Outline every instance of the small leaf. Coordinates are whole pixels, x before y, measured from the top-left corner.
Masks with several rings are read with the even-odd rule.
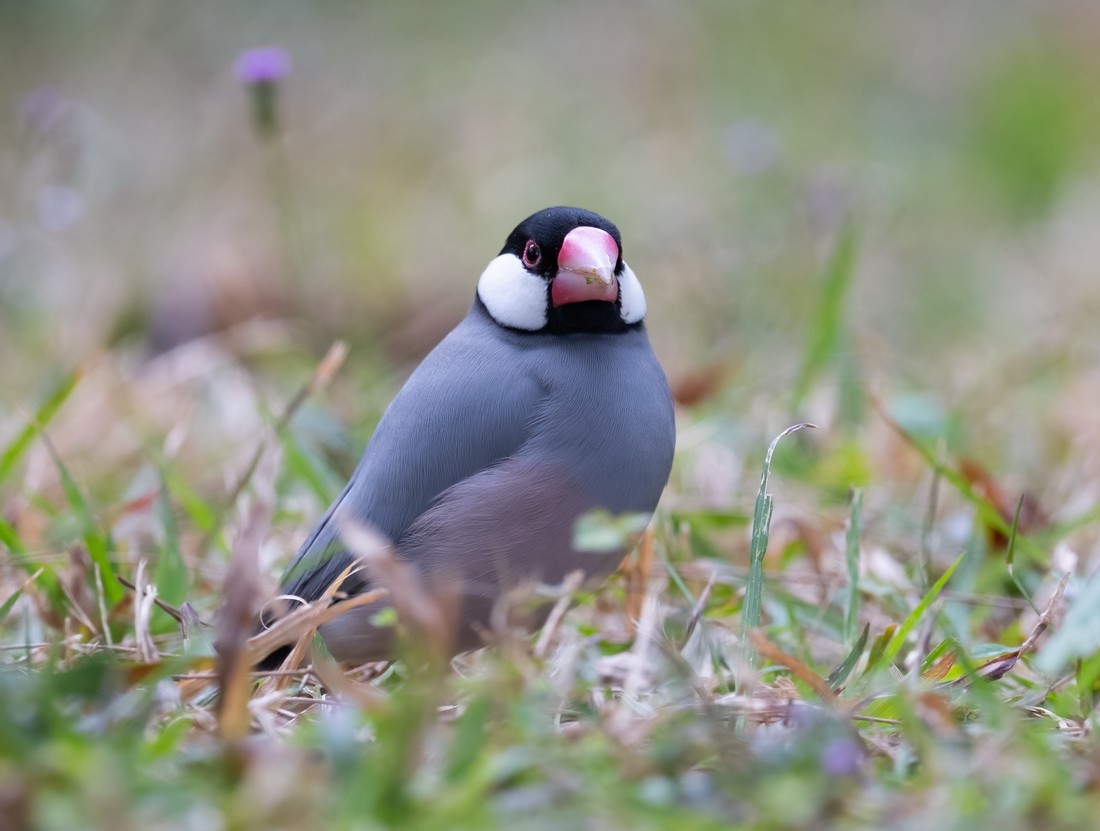
[[[370,617],[370,621],[371,625],[381,628],[391,627],[397,624],[397,615],[396,610],[391,606],[382,609]]]
[[[955,661],[955,657],[954,653],[949,653],[944,655],[934,664],[921,674],[922,679],[934,681],[942,681],[953,666]]]
[[[637,537],[646,529],[650,518],[648,514],[640,513],[629,513],[616,516],[602,510],[587,512],[577,520],[574,527],[573,545],[576,550],[591,553],[611,553],[631,548],[637,541]]]

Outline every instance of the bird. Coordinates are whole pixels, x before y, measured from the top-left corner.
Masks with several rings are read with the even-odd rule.
[[[422,361],[385,410],[349,482],[306,539],[281,579],[280,595],[316,601],[355,559],[340,539],[341,515],[372,528],[390,541],[396,556],[425,587],[444,587],[458,598],[450,655],[482,646],[494,607],[504,593],[528,583],[559,584],[577,568],[592,582],[608,576],[621,560],[624,550],[595,553],[574,546],[576,520],[592,511],[653,515],[670,475],[675,445],[674,411],[668,383],[649,341],[645,325],[646,301],[640,281],[623,258],[621,234],[614,224],[591,210],[559,206],[540,210],[518,224],[480,276],[470,312]],[[319,630],[329,652],[338,662],[359,664],[393,657],[394,630],[377,616],[391,598],[355,608],[322,625]],[[340,589],[344,598],[371,590],[370,575],[361,569],[346,579]]]

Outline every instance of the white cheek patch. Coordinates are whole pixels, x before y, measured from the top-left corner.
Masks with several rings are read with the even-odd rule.
[[[491,261],[479,279],[477,290],[479,296],[493,318],[501,325],[522,330],[536,331],[541,329],[547,324],[547,283],[540,277],[529,272],[523,267],[519,258],[512,254],[502,254]]]
[[[622,273],[618,278],[620,289],[620,314],[625,323],[632,324],[641,321],[645,316],[647,308],[644,293],[640,283],[631,268],[624,261]]]

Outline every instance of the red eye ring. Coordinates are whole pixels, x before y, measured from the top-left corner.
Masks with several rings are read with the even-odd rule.
[[[529,240],[524,247],[522,260],[525,267],[529,268],[535,268],[541,261],[541,249],[533,240]]]

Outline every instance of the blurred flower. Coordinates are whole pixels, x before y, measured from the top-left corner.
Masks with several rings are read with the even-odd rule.
[[[37,205],[40,222],[47,229],[54,232],[64,231],[81,219],[85,212],[85,202],[81,193],[74,188],[64,185],[48,185],[38,192]]]
[[[238,56],[235,65],[235,73],[241,81],[252,84],[277,82],[289,75],[292,65],[290,55],[286,50],[275,47],[265,47],[244,51]]]
[[[865,754],[864,749],[858,740],[852,738],[844,737],[829,740],[821,750],[820,762],[823,772],[831,776],[853,776],[858,773]]]
[[[277,83],[289,75],[291,68],[291,59],[289,53],[281,48],[266,47],[241,52],[235,63],[235,73],[239,79],[249,85],[253,104],[253,118],[255,126],[261,137],[267,138],[274,135],[278,128],[277,103]]]
[[[48,131],[62,118],[69,107],[69,103],[58,88],[50,86],[43,86],[33,90],[26,95],[22,103],[22,115],[27,124],[39,131],[44,133]]]

